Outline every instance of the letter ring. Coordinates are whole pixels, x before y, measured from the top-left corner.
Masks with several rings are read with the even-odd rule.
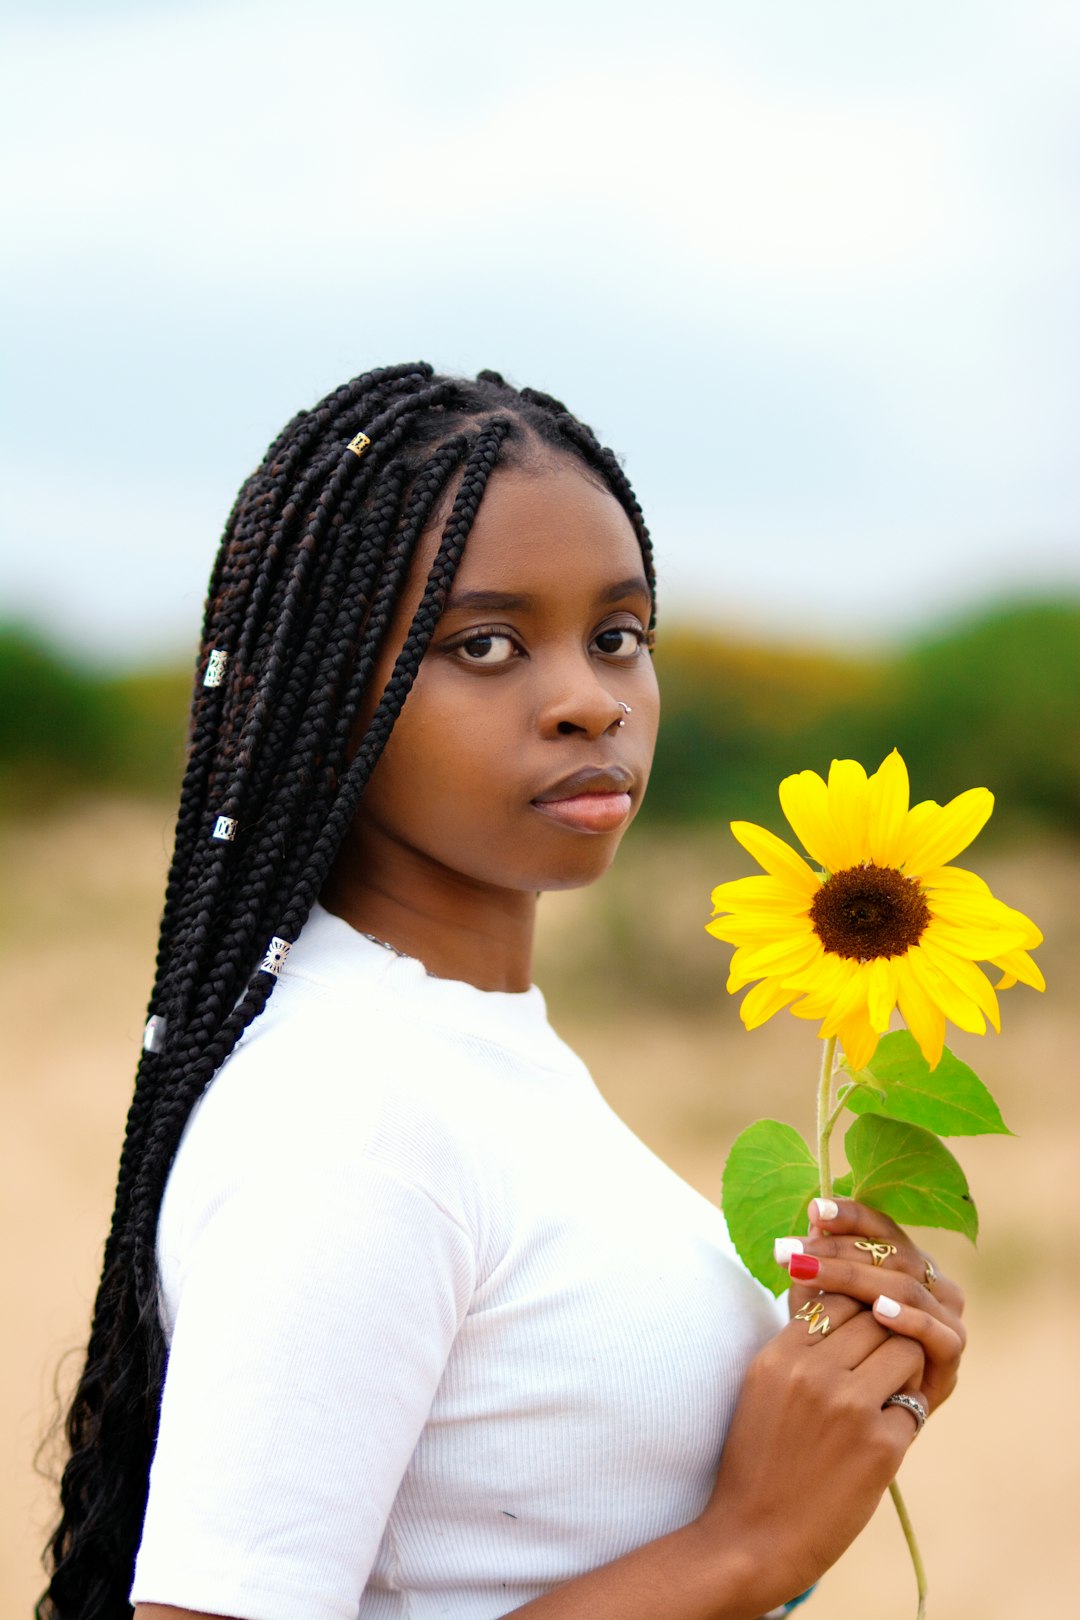
[[[808,1335],[812,1336],[819,1333],[824,1338],[830,1329],[830,1318],[825,1312],[824,1307],[817,1298],[806,1302],[794,1315],[794,1319],[805,1321],[809,1324],[808,1329]]]
[[[895,1245],[867,1240],[856,1240],[854,1247],[870,1254],[873,1267],[881,1267],[890,1255],[897,1253],[897,1249]]]

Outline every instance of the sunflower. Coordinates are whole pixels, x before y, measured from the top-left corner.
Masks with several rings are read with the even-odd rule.
[[[766,872],[719,885],[712,893],[715,919],[706,925],[712,935],[736,947],[726,988],[733,994],[752,984],[739,1009],[746,1028],[755,1028],[786,1006],[798,1017],[820,1021],[821,1037],[838,1036],[852,1070],[867,1066],[897,1007],[931,1067],[936,1067],[943,1050],[946,1017],[964,1031],[983,1034],[988,1024],[1001,1029],[996,991],[1020,981],[1042,991],[1045,979],[1028,953],[1043,937],[1028,917],[998,900],[978,875],[948,863],[971,843],[993,812],[993,794],[974,787],[943,806],[928,800],[909,807],[909,773],[895,748],[871,777],[855,760],[833,760],[827,783],[812,770],[786,777],[778,797],[786,818],[819,871],[779,837],[750,822],[732,822],[733,835]],[[994,987],[978,962],[994,965],[1003,975]]]

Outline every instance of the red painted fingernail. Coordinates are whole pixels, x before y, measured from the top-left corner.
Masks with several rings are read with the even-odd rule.
[[[820,1270],[820,1260],[811,1254],[792,1254],[789,1264],[789,1273],[793,1279],[802,1280],[810,1280],[816,1277]]]

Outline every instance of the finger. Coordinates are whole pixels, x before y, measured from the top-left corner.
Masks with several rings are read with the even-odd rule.
[[[873,1317],[894,1334],[910,1339],[921,1347],[925,1360],[920,1391],[930,1413],[950,1395],[957,1380],[959,1364],[964,1348],[964,1331],[958,1320],[954,1327],[915,1307],[903,1304],[887,1295],[880,1295],[872,1306]]]
[[[917,1386],[910,1384],[903,1389],[897,1391],[885,1401],[882,1407],[883,1416],[894,1427],[897,1421],[891,1414],[900,1414],[908,1419],[909,1427],[905,1432],[909,1438],[909,1443],[915,1439],[921,1431],[929,1415],[928,1403],[926,1397]],[[921,1420],[909,1403],[916,1403],[923,1415]]]
[[[842,1295],[814,1294],[791,1318],[784,1331],[797,1346],[825,1359],[825,1363],[837,1372],[854,1370],[875,1351],[894,1337],[889,1328],[877,1320],[870,1311]]]
[[[881,1212],[851,1199],[833,1199],[818,1197],[810,1201],[808,1213],[812,1237],[820,1234],[861,1236],[880,1241],[911,1247],[910,1240],[902,1228],[889,1217]]]
[[[874,1267],[879,1270],[904,1271],[927,1287],[934,1297],[958,1316],[963,1313],[964,1295],[960,1287],[935,1269],[924,1252],[907,1241],[899,1245],[861,1236],[835,1236],[823,1234],[815,1237],[785,1236],[774,1241],[774,1255],[778,1264],[787,1268],[794,1255],[809,1254],[821,1259],[837,1258]],[[801,1280],[797,1269],[790,1273],[796,1285]]]
[[[783,1332],[797,1341],[801,1339],[810,1345],[820,1345],[829,1336],[857,1316],[869,1314],[860,1303],[840,1295],[828,1296],[816,1289],[800,1303],[789,1300],[790,1318]]]
[[[871,1307],[879,1295],[887,1295],[895,1301],[943,1324],[960,1339],[961,1349],[967,1340],[959,1315],[908,1272],[893,1270],[886,1274],[883,1268],[843,1259],[823,1259],[804,1251],[800,1254],[793,1254],[789,1262],[789,1273],[796,1281],[833,1293],[842,1294]]]
[[[889,1332],[880,1343],[871,1346],[866,1339],[867,1352],[852,1373],[864,1399],[880,1407],[891,1393],[908,1389],[920,1392],[924,1405],[928,1404],[922,1392],[925,1373],[925,1358],[920,1344],[914,1339]],[[865,1313],[869,1322],[881,1327],[870,1313]]]

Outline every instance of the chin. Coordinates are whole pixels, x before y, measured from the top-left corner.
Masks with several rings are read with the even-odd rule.
[[[601,848],[597,838],[597,848],[582,852],[582,858],[572,863],[567,861],[560,870],[554,871],[550,868],[536,874],[536,881],[527,886],[541,892],[555,892],[586,887],[599,880],[611,866],[618,848],[618,842]]]

